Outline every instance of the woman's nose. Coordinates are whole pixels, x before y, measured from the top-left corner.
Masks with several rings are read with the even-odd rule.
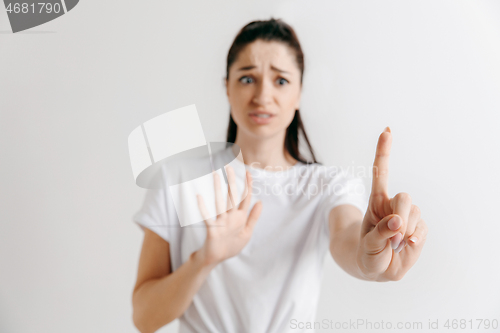
[[[272,94],[273,94],[272,90],[272,86],[268,85],[270,84],[264,80],[257,84],[256,87],[255,95],[253,99],[253,102],[259,105],[263,106],[269,104],[272,100]]]

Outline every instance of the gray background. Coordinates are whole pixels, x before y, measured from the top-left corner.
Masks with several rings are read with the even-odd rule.
[[[223,141],[228,119],[228,105],[222,82],[227,51],[237,31],[250,20],[282,17],[296,29],[306,56],[306,70],[301,111],[311,140],[323,164],[351,167],[372,165],[378,136],[387,124],[393,131],[389,186],[390,195],[408,191],[431,229],[421,258],[403,280],[395,283],[370,283],[351,278],[327,257],[317,318],[341,322],[360,319],[397,322],[439,320],[440,326],[448,319],[500,319],[499,221],[498,212],[500,177],[498,173],[500,82],[500,3],[496,1],[261,1],[163,1],[135,2],[86,0],[62,17],[25,32],[12,35],[5,10],[0,8],[0,332],[137,332],[132,323],[131,296],[143,233],[130,219],[142,203],[145,191],[134,184],[127,148],[127,135],[139,124],[159,114],[195,103],[208,141]],[[159,331],[173,333],[178,325],[176,321]],[[364,178],[369,189],[372,179]]]

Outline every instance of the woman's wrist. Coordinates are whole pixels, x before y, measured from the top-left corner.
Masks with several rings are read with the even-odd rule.
[[[204,250],[203,252],[203,248],[201,248],[191,254],[190,259],[194,262],[196,266],[203,270],[210,271],[216,266],[219,263],[212,260],[206,256]]]

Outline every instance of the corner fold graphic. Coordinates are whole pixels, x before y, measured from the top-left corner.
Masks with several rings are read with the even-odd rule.
[[[236,206],[247,196],[246,185],[246,172],[242,154],[240,149],[236,144],[227,142],[207,142],[194,104],[192,104],[157,116],[141,124],[131,131],[128,138],[128,143],[131,166],[136,185],[148,189],[160,189],[168,192],[172,200],[181,227],[204,221],[199,210],[196,195],[201,195],[207,207],[207,211],[211,218],[216,216],[213,172],[217,173],[222,181],[221,186],[223,199],[228,205],[225,210],[232,208],[232,203],[227,201],[228,183],[225,168],[230,165],[235,173],[235,182],[236,188],[231,188]]]
[[[38,0],[24,0],[20,3],[19,0],[4,0],[4,4],[6,9],[7,14],[13,33],[29,29],[43,24],[53,20],[63,15],[68,11],[74,8],[78,4],[79,0],[44,0],[42,3]]]
[[[65,2],[66,6],[66,9],[68,13],[71,10],[78,4],[79,0],[62,0]]]

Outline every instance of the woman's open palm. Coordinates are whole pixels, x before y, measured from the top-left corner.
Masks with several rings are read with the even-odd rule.
[[[226,165],[226,171],[229,185],[228,188],[227,202],[224,204],[221,187],[220,176],[215,172],[213,172],[214,180],[215,200],[215,204],[217,216],[216,220],[209,218],[209,214],[201,195],[197,195],[199,209],[206,225],[207,233],[205,242],[203,246],[200,250],[206,263],[211,265],[216,264],[239,253],[249,241],[252,234],[254,226],[260,215],[262,208],[262,202],[258,200],[248,215],[248,209],[250,205],[252,193],[252,180],[250,172],[246,170],[246,189],[247,195],[237,208],[235,204],[237,191],[234,171],[232,167]]]

